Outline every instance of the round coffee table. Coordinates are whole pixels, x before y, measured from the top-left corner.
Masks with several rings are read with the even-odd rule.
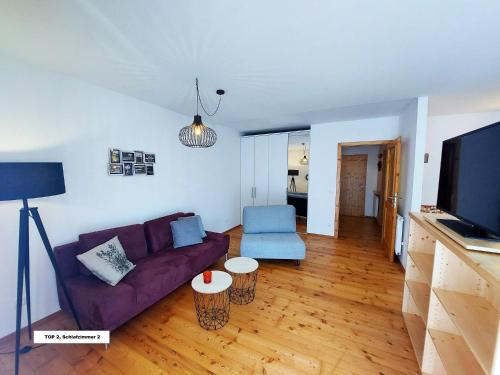
[[[230,291],[230,296],[231,302],[241,305],[250,303],[254,300],[258,269],[259,265],[256,260],[248,257],[236,257],[228,260],[223,264],[225,268],[233,278],[233,282]]]
[[[228,273],[221,271],[212,271],[212,282],[206,285],[203,280],[203,274],[199,274],[192,280],[191,284],[193,291],[197,318],[200,326],[207,330],[214,330],[222,327],[228,322],[229,318],[230,304],[229,289],[232,283],[232,278]]]

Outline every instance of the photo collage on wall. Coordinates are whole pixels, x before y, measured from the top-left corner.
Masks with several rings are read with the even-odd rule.
[[[154,176],[154,165],[156,161],[155,153],[149,153],[141,151],[124,151],[119,149],[111,148],[109,151],[109,155],[108,174],[111,175],[132,176],[137,175]]]

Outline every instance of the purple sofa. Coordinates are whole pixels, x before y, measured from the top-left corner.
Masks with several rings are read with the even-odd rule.
[[[207,236],[201,244],[174,249],[170,222],[184,216],[191,216],[193,213],[178,213],[148,221],[143,224],[136,224],[79,235],[79,241],[60,246],[54,248],[55,257],[84,329],[114,330],[188,281],[228,253],[230,236],[207,231]],[[107,284],[95,277],[77,260],[76,255],[85,252],[117,235],[128,257],[137,266],[130,272],[114,287]],[[71,312],[62,291],[58,287],[58,293],[61,309]]]

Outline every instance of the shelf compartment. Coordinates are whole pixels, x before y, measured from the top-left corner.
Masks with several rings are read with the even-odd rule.
[[[428,312],[429,308],[430,288],[427,284],[420,282],[409,280],[405,280],[411,295],[417,307],[424,322],[427,320]]]
[[[426,279],[428,285],[431,285],[432,276],[433,268],[434,256],[433,254],[417,252],[408,252],[413,261],[422,273]]]
[[[409,238],[409,242],[408,247],[409,251],[417,252],[430,253],[430,254],[434,253],[435,244],[436,240],[428,231],[414,221],[412,220],[410,225]]]
[[[407,330],[415,352],[417,360],[421,369],[422,366],[422,361],[424,346],[426,329],[423,321],[419,315],[415,314],[408,313],[402,312],[403,316]]]
[[[477,296],[435,288],[434,291],[439,300],[455,325],[460,332],[481,366],[486,373],[491,373],[492,369],[500,316],[499,312],[484,298]]]
[[[461,336],[438,330],[429,329],[429,333],[443,365],[448,373],[456,375],[485,374],[485,373]]]

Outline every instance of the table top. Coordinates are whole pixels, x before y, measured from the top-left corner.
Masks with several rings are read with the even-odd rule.
[[[192,280],[191,285],[194,290],[199,293],[208,294],[212,294],[221,292],[227,289],[231,286],[232,282],[232,277],[228,273],[221,271],[212,271],[212,280],[210,284],[205,284],[203,280],[203,274],[199,274]]]
[[[225,261],[224,266],[227,271],[234,273],[247,273],[254,272],[259,267],[258,263],[255,259],[247,257],[235,257]]]

